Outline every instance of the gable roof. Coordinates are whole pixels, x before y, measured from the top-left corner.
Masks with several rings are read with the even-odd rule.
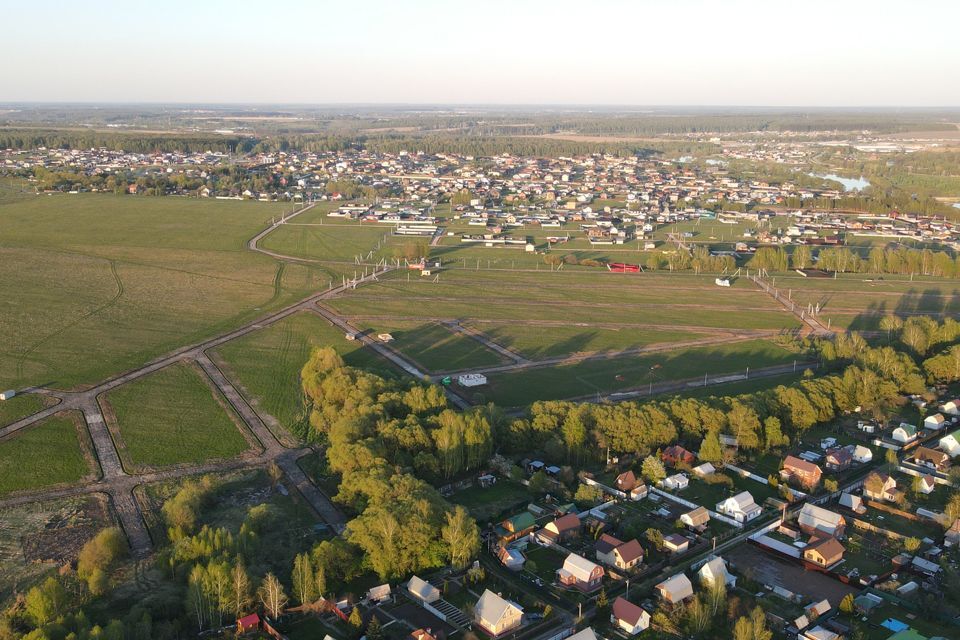
[[[574,553],[570,553],[566,558],[563,565],[562,570],[565,570],[578,580],[584,582],[589,582],[593,571],[599,566],[584,557]]]
[[[698,526],[706,524],[710,519],[709,511],[704,506],[699,506],[682,515],[690,520],[693,526]]]
[[[656,585],[657,590],[667,593],[672,601],[678,601],[684,599],[693,595],[693,587],[691,582],[687,576],[683,573],[679,573],[664,581]]]
[[[532,514],[527,511],[525,511],[504,521],[504,524],[510,523],[514,532],[518,532],[535,526],[536,522]]]
[[[620,557],[623,562],[628,564],[643,557],[644,553],[643,549],[637,539],[633,539],[616,547],[615,552]]]
[[[407,586],[410,593],[424,600],[431,598],[439,594],[439,589],[415,575],[410,578]]]
[[[597,640],[597,637],[595,633],[592,628],[588,627],[579,632],[568,637],[568,640]]]
[[[616,488],[626,491],[631,491],[637,484],[637,478],[632,470],[629,470],[618,475],[615,481]]]
[[[601,536],[595,545],[595,550],[597,553],[604,554],[611,552],[617,547],[623,544],[623,542],[616,538],[608,534],[602,534]]]
[[[721,557],[718,556],[713,558],[700,567],[698,574],[701,581],[707,581],[718,580],[725,583],[727,579],[728,574],[725,562]]]
[[[568,513],[553,521],[548,525],[553,525],[553,529],[558,533],[563,533],[577,529],[579,529],[581,523],[579,516],[575,513]]]
[[[646,612],[639,606],[630,602],[622,597],[617,597],[612,608],[612,614],[615,619],[623,621],[632,626],[636,626]]]
[[[809,474],[816,475],[822,473],[818,465],[794,456],[788,455],[785,459],[783,465],[784,469],[800,471],[805,474]]]
[[[523,610],[519,605],[503,598],[490,590],[486,589],[475,606],[474,610],[477,617],[480,620],[489,628],[495,628],[502,618],[512,609],[514,609],[522,614]]]
[[[844,523],[844,519],[842,515],[809,503],[806,503],[799,514],[798,521],[802,528],[804,526],[814,529],[821,529],[831,533]]]
[[[816,551],[825,559],[829,559],[844,553],[845,549],[841,543],[836,538],[830,537],[817,538],[809,544],[805,551]]]

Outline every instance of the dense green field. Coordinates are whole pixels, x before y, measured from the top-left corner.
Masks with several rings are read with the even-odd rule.
[[[6,337],[0,353],[0,388],[39,384],[65,388],[91,384],[183,345],[198,341],[328,286],[332,275],[320,267],[278,264],[274,259],[247,250],[246,244],[284,205],[247,202],[230,202],[170,197],[156,198],[85,194],[36,197],[0,205],[0,262],[6,267],[0,285],[0,332]]]
[[[250,445],[238,427],[238,421],[219,394],[202,378],[202,372],[194,365],[185,363],[170,366],[117,388],[101,399],[105,415],[114,432],[124,466],[129,470],[233,457],[247,450]]]
[[[270,418],[274,418],[285,429],[296,433],[305,417],[300,382],[300,371],[315,346],[334,346],[348,365],[388,374],[397,371],[372,351],[362,347],[360,343],[346,340],[342,331],[315,314],[305,312],[288,317],[274,324],[224,344],[215,351],[214,356],[231,378],[240,383],[248,400],[260,413],[271,428],[276,426]]]
[[[393,226],[376,224],[362,225],[355,222],[350,223],[344,222],[306,222],[306,217],[313,213],[312,210],[279,227],[261,240],[259,247],[272,251],[295,257],[325,261],[354,263],[357,256],[366,259],[372,249],[378,256],[382,253],[377,247],[379,242],[382,248],[389,243],[404,242],[392,235]]]
[[[633,327],[614,327],[594,326],[584,327],[547,324],[494,324],[485,322],[473,324],[474,328],[484,333],[495,342],[518,351],[531,360],[570,354],[611,352],[644,347],[649,345],[693,340],[709,334],[678,330],[649,330]]]
[[[376,334],[385,332],[391,334],[394,339],[391,346],[419,364],[423,369],[432,372],[453,371],[494,365],[504,362],[500,355],[488,349],[474,339],[435,323],[427,322],[401,322],[388,320],[382,322],[358,323],[359,327]]]
[[[43,396],[36,394],[20,394],[9,400],[0,401],[0,427],[10,424],[24,417],[37,412],[44,408],[47,404],[48,400]]]
[[[640,356],[611,358],[607,360],[592,360],[551,367],[534,368],[507,373],[489,374],[490,386],[481,388],[484,399],[505,406],[521,406],[537,400],[572,398],[633,388],[660,381],[690,378],[711,374],[744,372],[747,367],[755,368],[790,362],[794,359],[795,355],[767,340],[751,340],[736,343],[669,351]]]
[[[53,416],[37,424],[17,432],[0,442],[0,495],[23,490],[45,488],[53,485],[73,483],[93,476],[93,456],[87,433],[78,412],[65,412]]]

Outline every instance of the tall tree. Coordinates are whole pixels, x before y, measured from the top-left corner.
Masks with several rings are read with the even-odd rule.
[[[293,595],[297,602],[301,604],[308,604],[313,602],[316,598],[316,591],[317,585],[316,576],[309,553],[301,553],[296,556],[294,560],[292,575],[292,585]]]
[[[466,567],[470,560],[476,556],[480,549],[480,541],[479,530],[476,523],[463,506],[458,505],[446,514],[446,524],[443,528],[441,534],[448,547],[452,566],[459,569]]]
[[[273,573],[268,573],[264,579],[258,592],[258,596],[266,611],[273,619],[279,618],[286,606],[288,599],[285,593],[283,586]]]

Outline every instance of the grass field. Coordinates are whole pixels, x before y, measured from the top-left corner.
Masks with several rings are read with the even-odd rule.
[[[205,380],[196,366],[184,363],[168,367],[111,391],[101,402],[108,422],[113,430],[124,465],[128,470],[158,467],[184,463],[197,463],[212,459],[229,458],[244,452],[250,445],[238,427],[237,420],[222,398]]]
[[[692,378],[708,374],[743,372],[746,367],[758,368],[792,361],[795,355],[767,340],[749,340],[744,342],[677,350],[634,357],[616,357],[604,360],[592,360],[550,367],[543,367],[488,375],[490,385],[481,391],[485,401],[492,401],[503,406],[519,406],[538,400],[571,398],[638,387],[657,381]],[[651,376],[651,367],[658,366],[655,373]]]
[[[64,412],[53,416],[37,424],[17,432],[0,442],[0,496],[18,491],[37,489],[63,484],[72,483],[95,476],[92,450],[86,429],[78,412]]]
[[[300,381],[300,371],[314,347],[333,346],[348,365],[380,373],[393,374],[395,370],[371,350],[363,348],[359,342],[347,341],[341,331],[319,316],[304,312],[286,318],[270,326],[248,334],[219,347],[214,354],[217,361],[222,364],[232,379],[240,383],[248,400],[263,415],[270,416],[264,419],[272,428],[276,426],[271,417],[284,428],[295,433],[299,432],[305,417]]]
[[[48,401],[47,397],[36,394],[21,394],[9,400],[4,401],[0,401],[0,427],[10,424],[24,417],[37,412],[47,406]]]
[[[462,505],[468,509],[473,517],[480,522],[485,522],[507,510],[530,501],[530,493],[523,485],[506,480],[500,480],[497,484],[486,488],[476,486],[456,492],[449,498],[450,502]]]
[[[320,267],[277,263],[274,259],[246,250],[246,244],[284,205],[261,203],[212,201],[174,197],[156,198],[85,194],[36,197],[0,205],[0,262],[6,267],[0,285],[0,332],[6,337],[0,351],[0,387],[11,388],[36,384],[67,388],[89,385],[187,343],[200,340],[328,286],[333,274]]]
[[[472,338],[432,322],[408,322],[385,321],[373,323],[358,323],[359,327],[377,333],[388,332],[394,337],[391,346],[419,364],[423,368],[431,372],[453,371],[499,364],[503,361],[500,355],[488,349]]]
[[[314,213],[312,210],[281,226],[261,240],[259,247],[272,251],[295,257],[335,262],[344,262],[353,263],[358,255],[365,260],[372,249],[378,256],[387,253],[386,246],[404,240],[392,235],[393,225],[361,225],[355,222],[330,221],[326,218],[322,224],[318,221],[309,222],[307,217]]]

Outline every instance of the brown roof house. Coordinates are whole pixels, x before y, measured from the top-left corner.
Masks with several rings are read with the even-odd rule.
[[[829,449],[826,453],[824,462],[827,469],[833,471],[843,471],[850,467],[854,458],[850,448],[842,447]]]
[[[812,489],[818,485],[822,476],[822,470],[815,464],[791,455],[786,457],[784,461],[782,470],[780,472],[781,479],[788,482],[793,482],[808,489]]]
[[[709,523],[710,517],[708,510],[704,506],[699,506],[694,509],[680,516],[680,521],[691,530],[697,531],[701,531],[705,529]]]
[[[674,466],[681,464],[691,465],[695,460],[694,454],[679,445],[673,445],[663,450],[661,456],[663,461]]]
[[[599,561],[622,570],[632,569],[642,562],[644,555],[643,549],[639,542],[635,539],[625,542],[621,542],[610,536],[603,535],[595,547],[596,556]]]
[[[871,473],[866,479],[863,490],[863,494],[867,497],[874,500],[884,500],[892,502],[896,502],[899,498],[901,492],[897,487],[897,483],[895,479],[887,474],[881,473]]]
[[[826,568],[832,566],[842,560],[845,549],[841,543],[835,538],[828,536],[814,536],[808,545],[803,551],[803,556],[805,560],[820,567]]]
[[[648,628],[650,623],[650,614],[645,610],[639,606],[630,602],[622,597],[618,597],[613,603],[610,620],[612,624],[629,635],[634,635]]]
[[[950,456],[945,452],[921,446],[914,451],[912,457],[914,462],[918,465],[923,466],[936,471],[944,471],[950,466]]]
[[[537,535],[553,543],[566,541],[579,536],[581,523],[577,513],[568,513],[547,524]]]
[[[637,486],[638,482],[636,476],[632,470],[624,472],[617,476],[613,487],[625,493],[629,493]]]

